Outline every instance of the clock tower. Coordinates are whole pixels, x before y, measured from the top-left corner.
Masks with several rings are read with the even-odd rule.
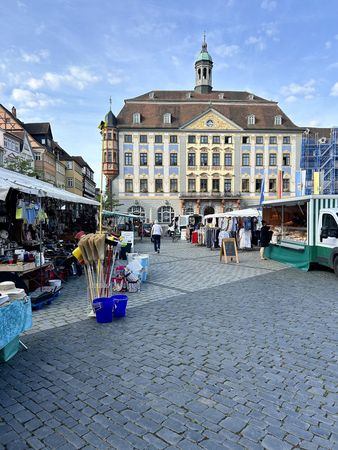
[[[195,63],[195,91],[202,94],[210,93],[212,90],[212,71],[213,63],[212,58],[207,49],[207,44],[205,40],[205,34],[204,39],[202,44],[202,48],[198,57]]]

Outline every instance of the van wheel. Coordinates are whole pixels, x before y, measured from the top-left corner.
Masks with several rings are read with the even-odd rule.
[[[338,277],[338,256],[336,256],[333,263],[333,268],[336,276]]]

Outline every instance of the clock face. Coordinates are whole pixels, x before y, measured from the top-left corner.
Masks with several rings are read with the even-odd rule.
[[[206,123],[206,126],[211,127],[213,127],[214,124],[213,120],[209,119]]]

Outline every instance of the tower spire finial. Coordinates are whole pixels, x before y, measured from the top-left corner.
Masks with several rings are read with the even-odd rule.
[[[111,95],[109,99],[110,107],[110,112],[111,110],[112,104],[112,100]]]
[[[207,51],[206,35],[206,33],[204,30],[203,35],[203,40],[202,47],[202,51]]]

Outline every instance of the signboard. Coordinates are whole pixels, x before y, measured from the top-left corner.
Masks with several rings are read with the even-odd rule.
[[[123,231],[122,230],[121,235],[124,238],[122,239],[128,243],[131,243],[132,247],[134,247],[134,232],[132,231]]]
[[[228,264],[228,257],[232,262],[234,258],[235,259],[238,264],[239,262],[238,254],[237,250],[236,239],[234,238],[223,238],[222,243],[220,251],[220,260],[221,262],[224,257],[224,262]]]

